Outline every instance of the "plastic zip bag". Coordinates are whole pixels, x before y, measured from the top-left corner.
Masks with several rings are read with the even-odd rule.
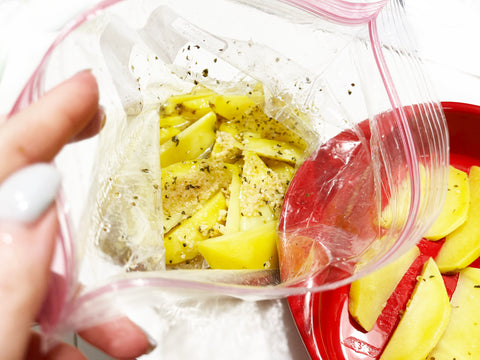
[[[444,118],[439,103],[434,100],[408,35],[400,2],[286,1],[217,1],[197,3],[189,1],[106,1],[81,16],[62,33],[49,50],[17,101],[12,113],[38,98],[42,92],[80,68],[92,68],[99,81],[102,104],[107,107],[108,124],[99,138],[67,148],[56,160],[60,170],[69,168],[64,164],[73,158],[94,165],[92,183],[87,182],[88,201],[79,200],[87,215],[70,215],[75,174],[64,173],[64,195],[59,198],[62,222],[62,233],[55,259],[49,296],[39,318],[44,332],[54,338],[66,331],[77,330],[118,316],[124,306],[137,306],[178,301],[178,294],[210,296],[227,295],[250,299],[276,298],[333,288],[352,281],[393,260],[418,241],[434,220],[444,196],[448,161],[448,142]],[[298,170],[285,196],[278,232],[278,242],[280,270],[166,270],[163,248],[161,189],[156,182],[162,175],[158,127],[158,108],[169,96],[189,92],[197,82],[219,93],[251,89],[259,82],[265,90],[265,112],[306,139],[308,157]],[[223,16],[213,19],[212,6]],[[86,286],[79,293],[79,282]]]

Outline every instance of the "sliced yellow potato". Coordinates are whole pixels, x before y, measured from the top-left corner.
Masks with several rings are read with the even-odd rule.
[[[261,125],[257,125],[253,127],[249,125],[249,119],[252,114],[250,113],[246,115],[245,121],[240,121],[236,120],[232,121],[225,121],[220,124],[219,130],[232,134],[238,141],[243,141],[244,137],[249,137],[262,138],[264,132]]]
[[[451,166],[449,166],[449,172],[447,192],[444,205],[439,216],[431,228],[427,232],[424,237],[430,240],[438,240],[443,238],[464,223],[467,217],[470,193],[468,179],[468,174]]]
[[[220,190],[228,187],[232,180],[231,172],[221,164],[207,159],[193,160],[176,163],[162,169],[160,188],[162,193],[163,224],[165,233],[196,212],[203,204]]]
[[[186,125],[188,125],[190,121],[181,116],[177,115],[171,115],[173,116],[160,117],[160,127],[162,128],[166,128],[172,126],[176,127],[180,127]]]
[[[161,118],[172,116],[178,116],[180,108],[177,103],[176,105],[175,103],[167,102],[160,107],[159,112]]]
[[[415,246],[401,257],[392,263],[371,274],[357,280],[351,284],[349,296],[349,311],[351,315],[363,329],[370,332],[386,305],[387,301],[410,266],[420,253],[419,249]]]
[[[441,248],[435,259],[441,272],[446,273],[456,272],[468,266],[476,259],[480,256],[480,167],[472,166],[469,175],[468,180],[470,191],[469,210],[465,222],[459,227],[451,233],[446,236],[445,242]]]
[[[277,173],[277,174],[282,181],[289,182],[291,181],[295,173],[295,168],[287,163],[285,162],[274,160],[267,159],[266,162],[267,166],[272,170]]]
[[[230,134],[234,136],[237,141],[242,139],[242,133],[243,129],[235,123],[226,121],[228,122],[222,122],[219,127],[219,131],[225,132]]]
[[[300,125],[297,120],[293,121],[290,117],[290,121],[282,122],[276,120],[265,114],[261,108],[255,107],[249,112],[246,120],[243,125],[244,129],[250,132],[259,134],[259,137],[264,138],[281,141],[286,143],[303,149],[307,149],[307,142],[300,134],[303,132],[297,127]],[[287,123],[291,126],[289,127],[286,123]]]
[[[270,97],[268,104],[268,114],[262,110],[266,104],[263,86],[259,83],[246,89],[245,95],[232,94],[220,95],[201,85],[193,87],[189,94],[171,96],[159,109],[161,142],[160,147],[161,183],[158,187],[161,191],[166,264],[169,268],[202,267],[206,263],[196,261],[200,258],[197,245],[208,239],[216,237],[219,247],[212,250],[205,244],[206,254],[227,248],[221,240],[226,237],[232,240],[245,236],[241,250],[247,253],[246,247],[251,246],[259,247],[242,259],[233,260],[233,265],[221,265],[222,261],[231,261],[230,254],[222,260],[214,259],[211,266],[222,268],[273,268],[278,266],[276,247],[276,226],[270,225],[278,222],[285,192],[307,147],[307,143],[298,132],[299,121],[304,121],[294,112],[281,112],[281,122],[275,120]],[[212,204],[210,199],[220,191],[224,196],[225,205]],[[214,233],[205,234],[202,230],[208,229],[216,218]],[[244,139],[251,148],[245,149]],[[216,211],[221,218],[212,216]],[[258,234],[249,231],[258,230]]]
[[[160,127],[162,128],[166,128],[170,126],[174,126],[180,128],[180,127],[184,127],[190,123],[190,121],[179,115],[172,115],[170,116],[160,117]]]
[[[194,160],[192,161],[178,162],[168,166],[162,169],[161,175],[161,179],[162,189],[166,184],[175,182],[178,178],[186,175],[193,171],[198,171],[197,168],[202,164]]]
[[[221,131],[220,130],[216,132],[216,140],[211,152],[211,157],[219,161],[226,163],[234,163],[238,161],[241,156],[243,145],[235,139],[234,135],[230,133]]]
[[[164,214],[163,219],[163,228],[164,234],[168,232],[176,226],[178,225],[187,217],[186,214],[180,213],[174,213],[176,214],[165,216]]]
[[[207,151],[213,144],[215,140],[215,134],[216,116],[214,112],[210,112],[178,134],[174,136],[168,141],[161,145],[160,162],[162,168],[174,163],[198,158],[201,155]]]
[[[264,216],[259,211],[263,206],[268,205],[274,214],[279,212],[285,191],[284,185],[273,170],[269,169],[259,156],[255,153],[250,151],[244,151],[244,161],[242,177],[242,182],[240,192],[240,203],[242,216]]]
[[[193,95],[216,95],[216,93],[212,90],[201,84],[196,84],[192,89],[190,93]]]
[[[216,95],[213,91],[204,87],[201,89],[201,91],[199,87],[195,93],[192,89],[192,92],[188,94],[175,95],[171,96],[168,98],[167,103],[178,105],[193,100],[209,98]]]
[[[403,227],[407,219],[410,210],[411,196],[411,187],[410,178],[406,177],[399,185],[397,191],[398,192],[397,197],[398,201],[393,204],[389,202],[384,208],[381,213],[380,226],[389,229],[392,225],[394,211],[395,212],[397,221],[396,226],[399,227]],[[420,163],[419,171],[420,171],[421,192],[423,195],[425,191],[426,175],[425,167]]]
[[[253,109],[249,109],[242,115],[240,120],[231,120],[222,122],[219,128],[219,130],[231,133],[239,141],[243,140],[244,136],[274,140],[290,145],[303,151],[307,149],[307,142],[296,132],[292,130],[282,123],[268,116],[258,107],[254,107]]]
[[[263,189],[270,185],[270,175],[273,173],[260,158],[255,152],[245,151],[243,154],[244,161],[243,170],[241,178],[242,182],[240,192],[241,212],[246,216],[257,215],[258,206],[266,205],[263,201],[264,198]]]
[[[211,268],[216,269],[271,269],[278,268],[277,241],[277,222],[273,221],[252,229],[208,239],[198,243],[198,249],[200,253],[205,259]]]
[[[220,182],[222,185],[231,181],[232,174],[227,167],[209,159],[200,159],[198,160],[191,160],[182,162],[178,162],[162,169],[161,176],[161,182],[162,190],[166,190],[182,181],[186,181],[191,184],[193,184],[192,188],[200,188],[198,187],[210,188],[213,183],[221,177]]]
[[[451,305],[452,309],[449,323],[445,332],[435,348],[429,355],[427,359],[431,360],[474,359],[480,359],[480,269],[472,268],[465,268],[459,275],[457,286],[451,300]]]
[[[164,128],[160,128],[160,145],[161,145],[170,140],[181,132],[181,130],[175,127],[168,127]]]
[[[240,230],[243,231],[253,228],[257,227],[260,225],[270,222],[275,219],[275,217],[272,211],[268,205],[264,205],[257,208],[257,209],[255,214],[250,216],[245,215],[241,215],[240,220]]]
[[[451,310],[448,296],[443,279],[434,261],[431,257],[425,264],[421,275],[418,280],[415,288],[404,314],[381,356],[379,360],[423,360],[431,351],[435,346],[443,334],[448,324]]]
[[[198,255],[197,242],[208,238],[208,231],[218,224],[221,210],[226,210],[226,201],[224,195],[220,191],[209,200],[199,211],[195,212],[193,216],[183,221],[180,225],[164,236],[165,256],[167,264],[174,264],[191,259]]]
[[[246,137],[244,140],[244,146],[245,150],[255,152],[259,155],[269,158],[280,160],[295,164],[297,162],[302,160],[303,156],[303,150],[293,145],[280,141],[260,138],[252,137]]]
[[[265,101],[265,94],[264,89],[262,83],[259,82],[255,84],[255,86],[252,91],[249,92],[248,97],[253,101],[255,105],[261,108],[263,108]]]
[[[225,227],[225,234],[234,233],[240,231],[240,188],[241,187],[240,170],[239,166],[235,165],[228,164],[227,167],[232,173],[232,179],[231,183],[229,187],[230,197],[228,203],[228,210],[226,222]]]
[[[214,97],[212,96],[208,96],[210,97],[204,97],[196,99],[189,100],[182,103],[183,104],[183,108],[194,116],[200,117],[213,110],[210,106],[210,101],[214,101]]]
[[[236,118],[240,118],[247,110],[254,107],[255,105],[254,101],[247,96],[243,95],[220,95],[215,98],[214,105],[214,111],[221,116],[227,119],[231,120]]]
[[[394,211],[398,217],[398,222],[400,226],[403,226],[407,218],[410,205],[410,186],[408,181],[404,181],[399,185],[397,198],[400,200],[396,204],[395,210],[391,202],[389,202],[383,209],[381,213],[380,222],[380,226],[386,229],[390,228],[392,226],[393,216]]]

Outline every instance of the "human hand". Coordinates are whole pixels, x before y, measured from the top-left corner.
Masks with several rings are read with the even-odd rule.
[[[15,115],[8,121],[0,123],[0,316],[0,345],[3,359],[86,359],[76,347],[61,343],[46,354],[40,352],[41,335],[31,330],[32,325],[46,295],[55,240],[59,230],[57,221],[54,199],[58,185],[58,176],[48,165],[30,166],[39,163],[46,163],[52,160],[65,144],[91,136],[99,131],[104,115],[98,106],[99,93],[95,79],[89,71],[83,71],[46,94],[38,101]],[[152,349],[153,344],[142,330],[125,317],[81,332],[83,338],[104,352],[116,358],[135,358]]]

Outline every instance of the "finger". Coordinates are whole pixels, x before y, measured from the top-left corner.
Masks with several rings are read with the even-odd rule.
[[[58,173],[53,167],[45,164],[37,164],[25,168],[13,174],[1,183],[0,188],[0,316],[0,347],[2,351],[2,358],[11,359],[21,358],[26,348],[30,334],[30,327],[45,297],[50,274],[50,267],[58,226],[54,201],[60,181]]]
[[[87,358],[82,354],[80,350],[70,345],[65,343],[61,343],[57,345],[46,353],[43,351],[42,344],[42,338],[40,334],[32,332],[28,349],[25,359],[29,360],[87,360]]]
[[[2,351],[2,358],[9,359],[20,359],[24,354],[30,334],[30,328],[36,315],[39,310],[46,292],[50,271],[50,267],[58,226],[55,208],[52,206],[40,219],[30,224],[9,223],[1,222],[0,227],[0,275],[0,323],[0,347]]]
[[[105,125],[106,117],[105,111],[103,107],[99,105],[97,112],[84,129],[71,140],[76,141],[80,141],[91,137],[97,134],[103,127]]]
[[[0,161],[2,165],[0,169],[0,181],[4,179],[7,175],[20,168],[32,163],[50,161],[65,144],[69,142],[82,132],[94,117],[98,109],[98,101],[99,95],[96,80],[89,71],[84,71],[56,87],[36,102],[12,117],[0,127]]]
[[[84,340],[113,357],[123,359],[131,359],[150,352],[154,349],[156,345],[154,341],[147,336],[141,329],[127,318],[121,318],[116,320],[101,324],[79,332],[79,334]]]

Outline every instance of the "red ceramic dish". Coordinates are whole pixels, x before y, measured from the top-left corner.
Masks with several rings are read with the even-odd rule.
[[[348,311],[348,301],[349,285],[334,290],[318,293],[308,293],[304,295],[291,297],[288,300],[290,308],[300,334],[312,359],[331,360],[371,360],[378,359],[383,349],[399,320],[399,312],[404,309],[413,289],[424,262],[431,256],[435,256],[442,245],[442,241],[434,242],[423,240],[418,244],[422,254],[413,264],[393,294],[374,328],[368,333],[360,329],[350,317]],[[480,132],[480,107],[470,104],[446,102],[442,104],[448,124],[450,141],[450,164],[466,172],[473,165],[480,166],[480,146],[478,136]],[[457,276],[443,276],[450,296],[455,291]],[[471,265],[480,268],[480,258]]]

